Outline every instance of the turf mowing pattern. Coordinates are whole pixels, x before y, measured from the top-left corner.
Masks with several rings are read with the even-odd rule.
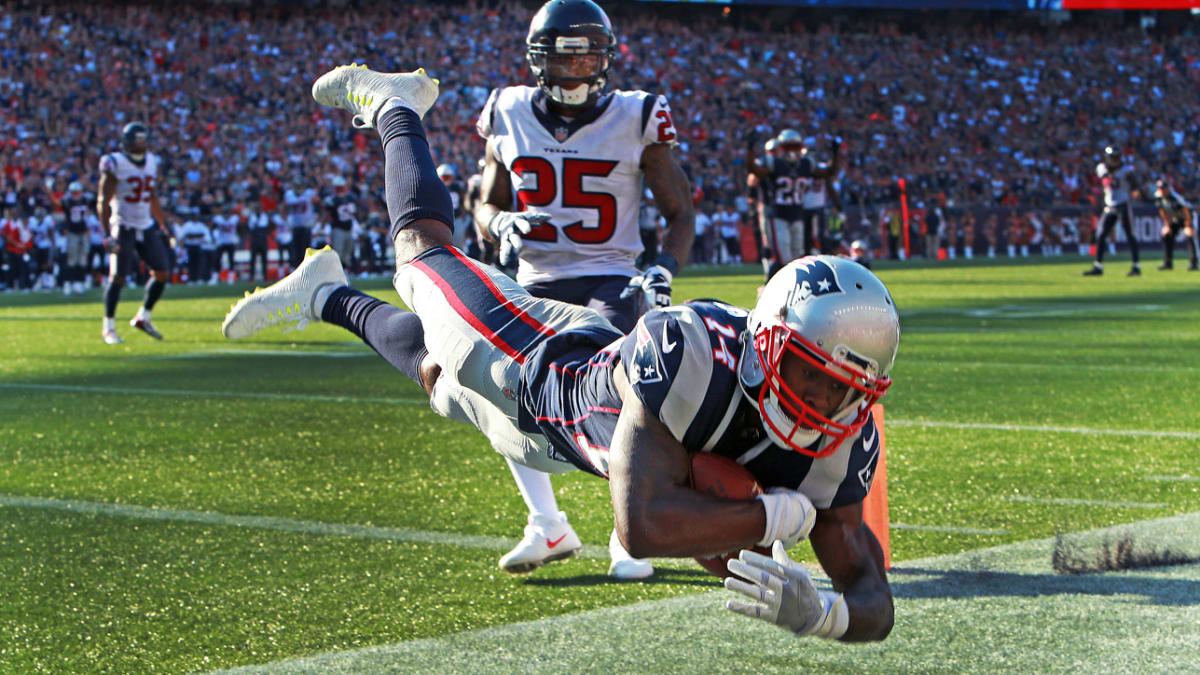
[[[436,417],[422,402],[419,389],[339,329],[317,324],[300,333],[269,332],[232,344],[219,335],[220,319],[245,286],[169,288],[154,317],[166,340],[158,343],[119,322],[125,345],[109,347],[99,341],[101,295],[0,295],[0,573],[5,580],[0,617],[0,672],[186,672],[279,662],[334,667],[337,653],[377,647],[444,664],[451,669],[546,670],[565,663],[583,671],[672,671],[819,670],[827,672],[1178,671],[1198,662],[1200,586],[1195,565],[1070,579],[1050,574],[1048,537],[1115,526],[1163,537],[1174,527],[1196,531],[1196,521],[1168,519],[1200,508],[1200,273],[1145,271],[1142,278],[1079,278],[1085,262],[883,266],[879,273],[899,303],[904,333],[887,405],[891,519],[897,614],[896,632],[881,645],[855,647],[799,640],[718,610],[724,592],[690,561],[663,562],[653,583],[611,583],[602,555],[553,564],[526,577],[510,577],[496,569],[497,549],[520,538],[525,512],[504,463],[473,430]],[[606,543],[612,520],[604,482],[570,473],[553,479],[560,504],[586,544]],[[749,307],[761,277],[746,266],[733,271],[691,269],[677,280],[674,298],[715,297]],[[141,297],[141,289],[126,291],[118,315],[127,321]],[[555,646],[557,660],[539,661],[529,653],[544,640]],[[281,522],[325,524],[327,533],[265,526]],[[350,661],[352,671],[397,667],[397,661]],[[395,302],[387,281],[370,281],[362,288]],[[63,503],[130,507],[126,511],[72,510]],[[578,632],[611,614],[616,631]],[[360,536],[379,531],[428,533],[422,538]],[[1200,555],[1200,541],[1183,541],[1183,552]],[[162,518],[139,517],[137,509],[152,509]],[[172,519],[170,511],[209,517]],[[793,554],[812,560],[803,544]]]

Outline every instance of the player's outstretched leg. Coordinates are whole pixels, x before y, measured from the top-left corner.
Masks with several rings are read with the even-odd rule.
[[[500,558],[499,565],[504,571],[515,574],[529,572],[549,562],[564,559],[573,555],[581,548],[581,542],[567,520],[565,513],[559,511],[549,474],[527,467],[508,457],[508,465],[529,511],[528,521],[523,538],[516,547]]]
[[[315,302],[316,293],[324,287],[346,286],[347,280],[337,254],[331,247],[327,246],[319,251],[308,248],[304,259],[296,269],[282,280],[264,289],[260,288],[250,293],[233,306],[226,316],[221,329],[223,334],[230,339],[241,339],[255,334],[269,326],[291,323],[287,330],[301,330],[313,321],[320,321],[320,308]]]

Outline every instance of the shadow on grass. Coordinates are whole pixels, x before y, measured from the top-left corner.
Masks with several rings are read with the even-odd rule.
[[[563,588],[620,584],[659,584],[688,585],[716,589],[722,587],[721,580],[702,570],[672,568],[656,565],[654,575],[646,579],[638,580],[622,580],[606,575],[592,574],[561,578],[529,578],[522,581],[523,585],[557,588]]]
[[[1152,603],[1167,606],[1185,606],[1200,605],[1200,581],[1188,579],[1163,578],[1147,574],[1153,570],[1081,576],[1066,576],[1055,574],[1026,574],[979,569],[969,570],[946,570],[912,567],[896,567],[889,571],[894,596],[902,598],[1037,597],[1059,595],[1083,595],[1098,596],[1137,595]],[[927,579],[906,580],[905,577],[931,577]],[[1175,568],[1156,568],[1165,571]]]

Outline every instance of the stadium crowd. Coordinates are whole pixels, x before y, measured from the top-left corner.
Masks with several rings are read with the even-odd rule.
[[[846,141],[838,190],[847,208],[895,204],[897,179],[905,178],[909,199],[952,207],[1023,203],[1037,206],[1094,205],[1100,189],[1093,169],[1104,144],[1116,145],[1137,166],[1148,200],[1151,180],[1168,175],[1182,194],[1195,196],[1200,188],[1200,44],[1191,30],[1145,31],[1136,26],[1075,19],[1057,26],[1025,14],[935,14],[774,12],[760,15],[608,3],[621,43],[610,85],[667,94],[680,132],[680,153],[705,222],[724,223],[731,214],[749,220],[744,168],[747,140],[764,139],[786,127],[800,129],[819,158],[835,135]],[[491,87],[529,82],[523,36],[536,2],[472,2],[370,4],[349,9],[282,6],[252,10],[219,4],[48,3],[14,2],[0,19],[0,157],[6,250],[6,287],[53,286],[64,193],[77,180],[93,199],[101,155],[116,150],[121,125],[144,120],[151,129],[151,150],[165,160],[157,193],[178,226],[212,230],[204,247],[219,248],[213,220],[225,212],[243,219],[252,206],[277,214],[285,190],[315,188],[326,199],[334,177],[344,177],[358,202],[359,250],[371,253],[359,271],[371,271],[384,246],[383,178],[375,139],[311,102],[308,91],[315,76],[342,62],[359,61],[384,71],[426,68],[442,81],[442,97],[425,122],[439,161],[455,168],[460,179],[474,172],[483,146],[473,127]],[[715,228],[700,258],[711,257],[726,235]],[[91,262],[100,266],[100,232],[93,232]],[[211,281],[214,272],[195,265],[191,280]],[[180,267],[187,257],[182,235],[176,231]],[[236,247],[250,243],[243,222]]]

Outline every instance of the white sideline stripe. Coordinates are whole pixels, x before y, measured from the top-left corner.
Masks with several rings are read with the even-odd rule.
[[[173,396],[211,398],[227,398],[348,403],[379,403],[399,405],[428,405],[427,399],[319,395],[315,394],[297,394],[187,390],[147,388],[70,385],[60,385],[21,383],[0,383],[0,389],[20,389],[77,393],[111,393],[158,396]]]
[[[1186,476],[1172,476],[1158,475],[1156,476],[1149,476],[1147,480],[1162,481],[1185,482],[1200,482],[1200,477]]]
[[[0,494],[0,507],[30,508],[67,511],[80,514],[192,523],[330,536],[337,536],[422,543],[484,549],[506,552],[513,548],[518,541],[495,537],[476,535],[465,535],[400,528],[396,528],[316,522],[264,516],[239,516],[213,512],[144,507],[140,506],[9,495]],[[583,557],[608,560],[607,546],[585,545],[578,555]]]
[[[974,429],[1027,432],[1072,433],[1095,435],[1158,437],[1192,439],[1200,439],[1200,432],[1111,429],[1104,429],[1077,427],[1033,426],[1004,424],[962,423],[939,421],[889,419],[884,423],[888,426],[910,426],[965,429]]]
[[[1003,535],[1009,532],[1005,529],[994,529],[940,526],[914,525],[893,522],[889,524],[889,528],[895,530],[908,530],[938,532],[957,534],[986,535]]]
[[[423,398],[398,398],[320,395],[215,391],[198,391],[171,389],[37,384],[30,383],[0,383],[0,389],[21,389],[83,393],[115,393],[141,395],[156,395],[213,398],[233,398],[348,403],[352,402],[379,403],[402,405],[427,405],[428,401]],[[1021,432],[1043,432],[1103,435],[1200,439],[1200,432],[1106,429],[1076,427],[1030,426],[1021,425],[966,423],[926,420],[888,419],[886,425],[965,429],[978,429]]]
[[[285,350],[233,349],[219,349],[215,350],[200,351],[169,355],[146,357],[146,360],[165,360],[196,359],[229,356],[299,357],[338,358],[360,358],[374,356],[374,351],[358,351],[354,352],[338,351],[307,351]]]
[[[694,653],[692,639],[706,632],[753,646],[743,652],[758,650],[782,664],[797,650],[819,651],[825,648],[822,641],[795,647],[751,622],[719,609],[729,594],[722,589],[477,629],[362,648],[328,652],[217,671],[221,673],[298,673],[431,672],[431,664],[440,664],[444,672],[565,672],[558,662],[570,659],[561,652],[572,645],[612,644],[616,649],[634,649],[646,642],[654,652],[664,652],[656,662],[666,673]],[[911,630],[895,632],[882,651],[866,644],[858,650],[825,656],[829,670],[862,670],[863,659],[888,656],[889,651],[900,650],[899,660],[893,658],[882,672],[938,672],[946,668],[928,667],[939,659],[940,632],[923,633],[919,628],[936,616],[951,615],[947,621],[978,619],[981,611],[997,611],[994,604],[1003,603],[1008,614],[1000,613],[997,622],[1010,621],[1009,616],[1027,617],[1029,601],[1016,595],[1006,604],[1003,593],[993,589],[999,583],[1013,583],[1013,573],[1035,577],[1049,573],[1048,558],[1056,538],[1044,538],[894,563],[898,571],[905,569],[937,579],[938,571],[964,570],[980,577],[980,586],[989,584],[987,577],[995,570],[1004,581],[991,583],[983,602],[992,604],[980,610],[980,602],[967,597],[949,603],[938,597],[925,597],[927,591],[910,590],[907,577],[893,576],[898,617],[902,609],[910,614]],[[1199,512],[1074,533],[1071,537],[1106,537],[1127,533],[1133,526],[1155,538],[1167,530],[1179,539],[1197,531]],[[623,653],[601,655],[593,648],[584,655],[595,672],[654,672],[643,664],[640,669]],[[1152,612],[1166,627],[1150,639],[1168,635],[1174,626],[1166,618],[1187,619],[1175,608],[1154,607]],[[1146,618],[1130,609],[1131,629],[1120,638],[1131,641],[1145,637],[1137,628]],[[935,655],[920,668],[905,662],[905,650]],[[1044,609],[1055,600],[1072,601],[1082,594],[1048,594]],[[1186,663],[1196,648],[1185,636],[1186,653],[1180,663]],[[1107,653],[1084,665],[1100,670]],[[813,572],[818,587],[827,588],[822,571]],[[666,637],[637,631],[659,628]],[[1030,646],[1036,658],[1050,653]],[[1054,672],[1078,672],[1078,664]],[[955,670],[982,672],[961,664]],[[1046,593],[1043,582],[1031,594]],[[633,629],[634,642],[621,637]],[[791,672],[775,665],[768,672]],[[1185,549],[1198,541],[1193,535]]]
[[[1017,496],[1002,496],[1001,499],[1006,501],[1030,503],[1081,506],[1093,506],[1127,508],[1163,508],[1170,505],[1163,503],[1148,503],[1095,500],[1056,498],[1041,498]]]

